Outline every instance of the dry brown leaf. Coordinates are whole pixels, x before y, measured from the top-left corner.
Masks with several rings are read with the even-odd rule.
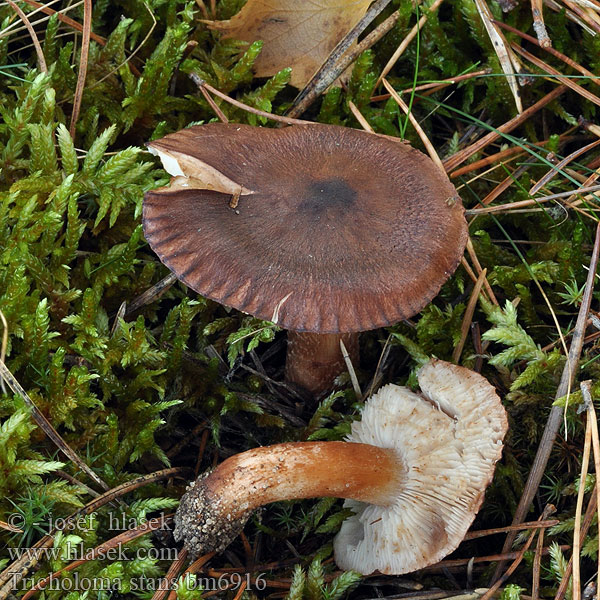
[[[360,20],[372,0],[249,0],[242,10],[231,19],[226,21],[206,21],[211,28],[224,32],[226,38],[234,38],[250,42],[263,39],[263,48],[255,64],[255,73],[257,77],[271,76],[286,67],[292,67],[291,84],[299,88],[303,87],[322,64],[336,45]]]

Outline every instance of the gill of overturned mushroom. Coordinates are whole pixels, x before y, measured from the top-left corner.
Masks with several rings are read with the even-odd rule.
[[[361,421],[353,422],[352,431],[346,442],[315,442],[282,444],[254,449],[229,458],[210,473],[196,480],[183,497],[175,518],[175,535],[193,555],[222,550],[238,535],[252,511],[260,506],[278,500],[325,496],[345,498],[355,514],[344,522],[334,541],[335,557],[338,566],[367,574],[376,570],[390,574],[408,573],[438,561],[458,546],[478,511],[502,450],[502,441],[507,429],[506,415],[494,388],[479,374],[449,363],[433,360],[423,367],[418,374],[421,393],[392,385],[387,385],[365,403]]]

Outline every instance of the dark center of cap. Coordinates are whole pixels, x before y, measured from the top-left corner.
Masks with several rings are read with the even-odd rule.
[[[309,183],[300,194],[298,208],[298,212],[310,219],[319,219],[324,213],[330,209],[335,212],[342,213],[352,208],[356,200],[357,194],[346,182],[338,178],[332,178]]]

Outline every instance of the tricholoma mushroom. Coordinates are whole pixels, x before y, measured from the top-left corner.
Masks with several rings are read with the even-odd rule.
[[[468,237],[463,207],[454,187],[429,158],[400,141],[348,128],[316,124],[273,129],[231,124],[209,124],[185,129],[148,144],[150,151],[158,155],[173,178],[169,186],[146,193],[143,220],[146,239],[160,258],[184,283],[202,295],[288,329],[287,379],[315,394],[328,390],[344,366],[339,344],[341,338],[355,361],[358,356],[358,332],[389,325],[416,314],[434,297],[460,261]]]
[[[437,562],[457,547],[469,528],[480,506],[502,450],[502,441],[507,429],[506,414],[494,389],[481,375],[465,368],[433,359],[418,371],[421,394],[391,384],[382,388],[365,403],[361,420],[354,423],[346,442],[323,442],[287,443],[253,449],[228,458],[213,471],[197,479],[183,496],[175,518],[175,537],[182,540],[193,555],[222,550],[239,534],[253,510],[272,501],[324,496],[347,498],[346,504],[356,513],[344,522],[334,541],[335,559],[339,567],[369,574],[376,570],[388,574],[404,574]]]

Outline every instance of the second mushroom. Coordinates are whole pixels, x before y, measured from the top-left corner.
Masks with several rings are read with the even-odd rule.
[[[390,325],[418,313],[439,291],[441,286],[457,267],[468,237],[462,202],[448,179],[429,158],[401,141],[348,128],[318,124],[271,129],[229,124],[194,126],[149,143],[149,149],[160,157],[165,168],[173,177],[169,186],[146,193],[143,220],[146,239],[163,262],[187,285],[208,298],[288,329],[286,379],[317,395],[328,390],[345,367],[339,344],[342,339],[354,363],[358,360],[358,332]]]
[[[344,522],[334,541],[335,559],[339,567],[369,574],[376,570],[389,574],[407,573],[437,562],[456,548],[464,537],[483,501],[485,490],[492,478],[496,461],[500,459],[507,422],[505,411],[493,387],[479,373],[434,359],[420,369],[418,376],[421,393],[415,393],[403,387],[388,384],[364,404],[361,421],[353,422],[351,433],[346,442],[322,442],[288,443],[258,448],[228,458],[213,471],[198,478],[183,496],[175,518],[175,537],[182,540],[193,555],[222,550],[238,535],[253,510],[272,501],[325,496],[347,498],[346,505],[356,513]]]

